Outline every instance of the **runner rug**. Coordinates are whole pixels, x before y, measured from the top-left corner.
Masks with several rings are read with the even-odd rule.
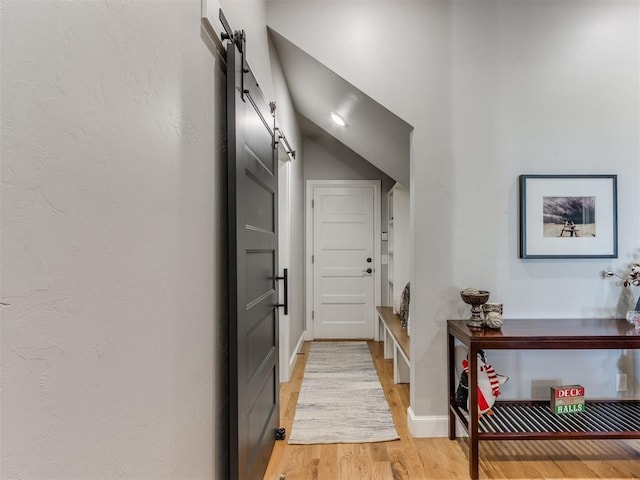
[[[311,346],[300,391],[289,442],[293,444],[351,443],[377,442],[394,440],[399,438],[367,344],[366,342],[313,342]]]

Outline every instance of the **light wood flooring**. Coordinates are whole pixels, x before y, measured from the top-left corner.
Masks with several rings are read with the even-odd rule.
[[[407,425],[406,414],[409,403],[409,388],[407,384],[394,385],[392,360],[384,360],[381,343],[370,341],[369,346],[401,440],[366,444],[288,445],[286,441],[276,442],[264,479],[272,480],[375,480],[468,479],[467,447],[463,440],[451,441],[447,438],[414,439],[410,434]],[[558,479],[565,478],[596,479],[640,479],[640,441],[603,440],[599,441],[512,441],[480,443],[480,477],[492,479]],[[281,425],[290,432],[309,347],[306,343],[299,357],[290,382],[281,385]]]

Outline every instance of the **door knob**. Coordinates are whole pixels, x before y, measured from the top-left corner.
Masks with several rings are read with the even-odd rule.
[[[372,262],[372,258],[370,257],[366,259],[367,263],[371,263]]]
[[[365,273],[371,274],[373,270],[371,269],[373,268],[367,268],[367,269],[362,271]]]

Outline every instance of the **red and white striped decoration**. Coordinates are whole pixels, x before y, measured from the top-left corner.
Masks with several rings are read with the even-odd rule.
[[[480,356],[478,356],[478,384],[477,388],[478,396],[478,405],[479,413],[484,413],[490,410],[495,402],[496,398],[500,395],[500,380],[494,368],[489,364],[484,362]],[[462,363],[465,372],[469,375],[469,363],[467,359],[464,359]]]
[[[497,398],[500,394],[499,382],[497,374],[494,369],[490,364],[485,364],[485,371],[489,378],[493,394]]]

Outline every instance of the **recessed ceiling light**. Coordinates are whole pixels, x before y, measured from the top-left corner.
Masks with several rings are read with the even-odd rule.
[[[333,121],[338,125],[342,127],[344,127],[346,124],[345,120],[338,114],[334,112],[331,112],[330,115]]]

